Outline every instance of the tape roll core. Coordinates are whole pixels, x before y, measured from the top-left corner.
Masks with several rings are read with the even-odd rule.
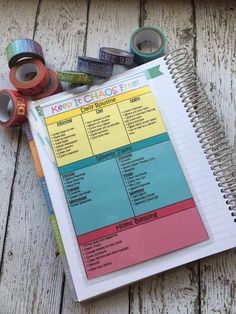
[[[5,128],[14,126],[18,126],[24,122],[27,118],[27,104],[26,100],[21,94],[16,91],[10,90],[5,89],[0,91],[0,126]]]
[[[25,95],[30,96],[35,96],[41,93],[45,87],[49,84],[49,74],[47,69],[42,62],[36,59],[32,59],[31,61],[27,60],[22,60],[18,62],[15,66],[10,69],[9,77],[11,82],[16,88],[20,92]]]
[[[13,101],[11,96],[7,94],[4,94],[0,95],[1,110],[0,111],[0,121],[2,122],[6,122],[12,117],[13,111]]]
[[[37,79],[39,73],[39,69],[37,65],[30,63],[25,63],[27,64],[22,64],[16,71],[15,76],[17,80],[21,82],[32,81],[36,79]],[[33,74],[30,78],[29,80],[29,74]],[[27,77],[28,74],[28,79]]]
[[[163,44],[163,37],[158,33],[151,29],[145,29],[141,32],[137,32],[134,36],[133,40],[134,44],[134,47],[141,52],[144,52],[138,47],[144,42],[151,42],[155,44],[156,45],[156,49],[154,51],[150,52],[145,52],[145,54],[152,54],[159,51]]]
[[[154,27],[149,26],[145,26],[141,28],[140,28],[133,33],[130,40],[130,50],[135,56],[135,61],[138,65],[139,64],[145,63],[158,58],[164,55],[166,51],[166,39],[164,34],[158,29]],[[145,42],[150,42],[156,45],[154,51],[148,52],[144,51],[140,48],[140,44],[144,43]]]
[[[60,83],[59,80],[57,73],[50,69],[47,69],[49,75],[49,79],[48,84],[42,92],[34,97],[33,96],[33,100],[36,100],[51,96],[52,95],[56,93],[57,93],[61,92],[62,88]]]

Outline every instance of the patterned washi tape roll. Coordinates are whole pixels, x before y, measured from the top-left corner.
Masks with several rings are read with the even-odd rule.
[[[135,55],[135,62],[139,64],[142,64],[163,56],[165,53],[167,43],[166,42],[166,38],[162,32],[158,29],[154,27],[149,26],[145,26],[141,28],[140,28],[133,33],[131,37],[130,44],[130,48],[131,52]],[[140,43],[141,44],[145,42],[149,42],[154,43],[156,47],[155,51],[151,52],[146,52],[142,51],[139,47]]]
[[[47,69],[47,70],[49,74],[49,81],[47,86],[43,90],[41,93],[33,97],[33,100],[36,100],[44,98],[60,92],[62,91],[62,89],[57,73],[50,69]]]
[[[49,75],[48,71],[42,62],[38,60],[34,59],[30,60],[26,59],[27,60],[22,60],[18,62],[15,66],[11,68],[9,76],[11,82],[16,88],[19,91],[23,94],[29,96],[35,96],[41,93],[48,84],[49,80]]]
[[[4,89],[0,91],[0,126],[6,128],[14,126],[18,126],[22,124],[27,118],[27,103],[25,98],[18,92],[17,91]]]
[[[19,39],[12,42],[7,46],[6,50],[9,66],[11,68],[19,61],[22,59],[26,58],[30,58],[39,59],[42,63],[46,64],[45,63],[44,57],[41,45],[35,41],[31,39]]]
[[[103,60],[102,61],[114,64],[117,64],[129,66],[133,64],[134,60],[134,56],[132,53],[122,50],[114,48],[106,47],[101,47],[99,51],[99,59]]]
[[[103,77],[108,78],[112,76],[113,66],[112,64],[104,62],[99,59],[87,57],[78,57],[78,62],[77,69],[79,72],[83,72],[91,75]]]
[[[91,84],[91,78],[88,74],[80,72],[74,71],[58,71],[58,76],[60,81],[66,82],[74,84],[78,84],[89,85]]]

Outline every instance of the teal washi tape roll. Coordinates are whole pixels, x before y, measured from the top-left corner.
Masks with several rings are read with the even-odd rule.
[[[142,64],[163,56],[165,54],[166,50],[167,43],[165,35],[157,28],[150,26],[145,26],[138,29],[131,35],[130,44],[130,50],[135,56],[135,62],[138,64]],[[154,51],[150,52],[146,52],[139,48],[142,43],[144,43],[145,42],[149,42],[154,43],[156,48]]]

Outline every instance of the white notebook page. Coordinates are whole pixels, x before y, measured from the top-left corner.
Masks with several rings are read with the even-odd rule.
[[[112,273],[95,279],[88,280],[86,277],[74,231],[59,175],[57,170],[50,160],[42,145],[37,135],[31,120],[31,125],[32,131],[39,153],[42,165],[61,233],[77,294],[79,300],[84,300],[105,292],[149,276],[186,263],[236,246],[236,226],[224,199],[217,182],[204,155],[198,139],[175,87],[166,67],[164,60],[161,58],[150,63],[129,71],[128,74],[134,74],[151,66],[161,64],[161,70],[165,74],[149,81],[155,95],[158,107],[164,120],[171,140],[201,216],[209,236],[209,240],[162,256]],[[59,96],[61,100],[69,97],[64,93]],[[53,97],[46,99],[47,104],[52,101]]]

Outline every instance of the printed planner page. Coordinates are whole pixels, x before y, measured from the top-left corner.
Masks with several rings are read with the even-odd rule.
[[[149,84],[149,80],[161,75],[160,67],[156,66],[152,68],[119,81],[115,81],[99,86],[92,90],[71,98],[65,101],[43,106],[42,110],[55,157],[83,262],[87,278],[91,279],[153,258],[207,240],[208,236],[173,147]]]

